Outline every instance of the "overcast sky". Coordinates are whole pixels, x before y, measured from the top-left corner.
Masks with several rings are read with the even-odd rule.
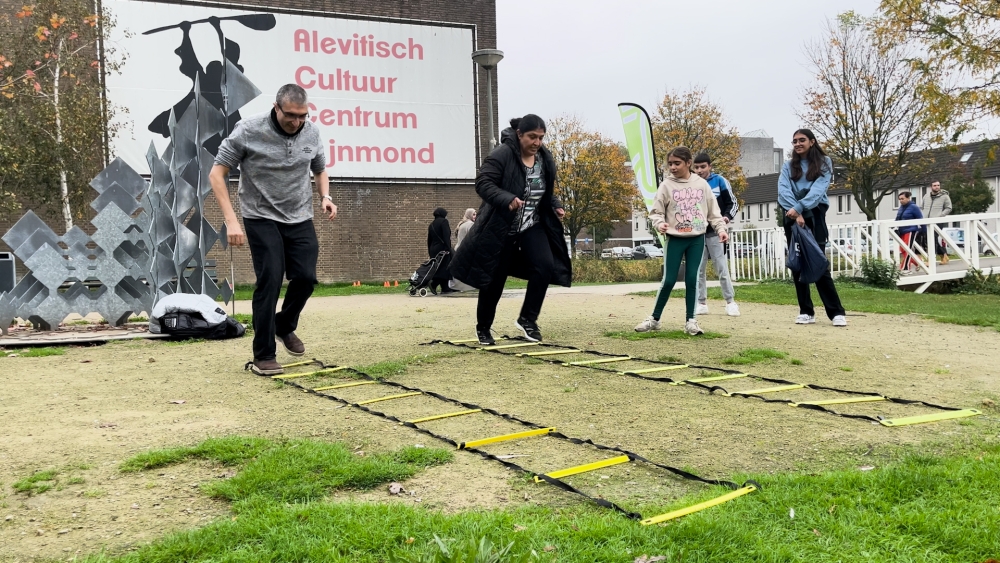
[[[702,0],[686,3],[661,0],[632,0],[624,3],[607,0],[497,0],[498,48],[506,54],[499,66],[499,114],[502,125],[512,117],[534,112],[546,119],[567,113],[580,117],[590,127],[625,142],[617,107],[618,102],[636,102],[652,112],[667,90],[684,90],[692,86],[704,86],[711,100],[721,106],[731,125],[742,134],[763,128],[787,151],[793,131],[802,125],[796,116],[804,87],[811,79],[803,51],[805,43],[822,38],[826,21],[849,9],[870,16],[877,8],[878,0],[826,0],[819,2],[780,0]]]

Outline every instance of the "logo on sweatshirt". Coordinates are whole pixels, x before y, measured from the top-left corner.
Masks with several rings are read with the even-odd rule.
[[[308,146],[303,148],[303,152],[307,154],[310,154],[312,151],[312,147],[308,147]]]

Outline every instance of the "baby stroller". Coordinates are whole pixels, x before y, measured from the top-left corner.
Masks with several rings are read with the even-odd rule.
[[[423,262],[409,278],[409,287],[408,291],[410,296],[414,296],[418,295],[424,297],[428,295],[430,286],[435,275],[445,257],[450,253],[447,251],[440,251],[435,257]]]

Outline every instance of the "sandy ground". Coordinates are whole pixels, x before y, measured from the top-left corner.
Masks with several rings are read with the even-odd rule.
[[[743,349],[765,347],[787,352],[803,365],[777,360],[748,367],[750,373],[984,410],[976,419],[894,428],[748,399],[711,396],[699,390],[474,351],[413,365],[397,381],[557,427],[566,434],[628,449],[660,462],[690,469],[705,477],[736,478],[745,473],[877,465],[901,444],[934,451],[981,437],[1000,438],[1000,412],[983,401],[1000,403],[999,335],[995,330],[940,324],[913,317],[849,314],[850,327],[838,330],[823,320],[813,326],[795,326],[795,308],[743,303],[741,318],[725,317],[721,302],[710,302],[713,313],[700,319],[704,329],[729,335],[724,339],[627,341],[603,336],[606,331],[628,330],[649,313],[653,299],[602,289],[550,294],[539,322],[547,341],[650,358],[670,356],[692,363],[714,366]],[[148,449],[193,444],[212,436],[313,437],[344,442],[359,451],[381,451],[414,444],[441,445],[423,434],[244,372],[251,341],[245,340],[177,344],[149,341],[71,348],[65,355],[41,358],[0,358],[0,542],[1,561],[64,560],[103,549],[116,554],[173,531],[194,528],[227,514],[228,506],[199,493],[199,484],[229,476],[225,468],[199,461],[138,474],[121,474],[116,467],[128,457]],[[428,340],[472,337],[476,299],[467,297],[356,296],[312,299],[298,329],[312,356],[334,364],[360,366],[418,355],[438,356],[455,350],[448,345],[422,346]],[[537,503],[551,505],[581,502],[543,485],[533,485],[496,464],[460,451],[452,464],[426,471],[404,484],[409,494],[391,498],[384,490],[338,493],[335,498],[412,503],[446,511]],[[698,487],[636,463],[571,478],[584,490],[632,507],[694,490]],[[488,451],[521,456],[514,460],[540,473],[609,456],[549,438],[500,444]],[[516,431],[517,427],[482,414],[430,423],[426,427],[460,441]],[[380,409],[402,418],[457,410],[425,396],[379,404]],[[12,484],[38,470],[58,470],[56,488],[31,497],[13,491]],[[512,335],[521,297],[515,293],[501,301],[495,331]],[[840,410],[903,417],[935,411],[879,403]],[[671,300],[663,317],[666,328],[682,327],[683,300]],[[359,400],[386,393],[373,385],[342,392],[344,399]],[[821,398],[814,390],[785,395],[803,400]]]

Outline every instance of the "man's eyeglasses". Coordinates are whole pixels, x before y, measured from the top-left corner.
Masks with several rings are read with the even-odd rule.
[[[300,114],[293,113],[289,113],[279,106],[277,106],[278,111],[280,111],[288,118],[292,120],[305,121],[310,117],[308,112]]]

